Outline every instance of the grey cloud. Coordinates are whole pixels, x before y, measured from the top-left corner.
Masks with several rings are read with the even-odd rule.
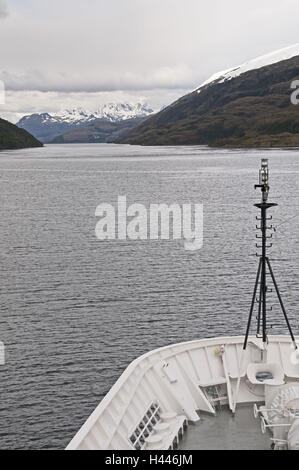
[[[248,3],[237,0],[186,0],[88,0],[88,9],[82,0],[30,0],[24,1],[10,0],[9,7],[11,13],[0,25],[0,78],[10,92],[24,96],[26,91],[53,92],[58,93],[57,104],[60,98],[63,108],[67,94],[104,92],[115,93],[120,90],[137,95],[144,92],[153,99],[162,95],[176,97],[178,88],[182,90],[182,94],[196,88],[213,73],[229,68],[266,53],[298,42],[299,0],[285,0],[281,2],[270,0],[252,0]],[[1,106],[1,112],[19,112],[15,101],[12,109]],[[0,16],[8,15],[4,1],[0,0]],[[35,100],[35,110],[43,95],[37,93]],[[22,113],[27,105],[24,97]]]
[[[298,28],[299,0],[286,0],[279,2],[254,0],[246,3],[235,0],[211,0],[207,3],[203,0],[162,0],[115,0],[111,2],[104,0],[89,0],[89,8],[84,8],[81,0],[29,0],[23,3],[12,0],[10,8],[13,13],[1,24],[0,43],[6,45],[1,52],[1,68],[6,71],[6,87],[12,90],[70,91],[126,90],[191,88],[196,87],[211,74],[273,50],[298,42]],[[59,18],[57,18],[57,4],[59,4]],[[27,38],[22,43],[20,38]]]
[[[184,66],[178,67],[162,67],[151,70],[149,74],[134,72],[124,72],[120,74],[116,74],[110,71],[95,73],[92,77],[82,71],[82,74],[60,74],[54,71],[47,71],[35,70],[22,73],[13,73],[6,71],[0,72],[0,78],[5,84],[7,90],[16,91],[27,91],[37,90],[45,92],[51,91],[62,92],[90,92],[117,91],[121,90],[130,91],[165,89],[171,90],[180,88],[187,89],[199,85],[198,80],[195,80],[191,70]]]
[[[161,107],[170,104],[188,91],[184,89],[179,89],[175,90],[144,90],[137,94],[136,91],[132,92],[117,91],[111,92],[82,92],[71,93],[67,92],[15,91],[8,91],[6,94],[6,107],[0,106],[0,116],[12,122],[17,122],[20,118],[26,114],[45,112],[57,112],[61,110],[76,107],[82,107],[92,112],[103,104],[110,102],[114,102],[123,103],[127,102],[131,103],[144,102],[149,103],[154,110],[159,111]]]
[[[5,4],[4,0],[0,0],[0,19],[3,18],[7,17],[8,15],[8,11],[6,3]]]

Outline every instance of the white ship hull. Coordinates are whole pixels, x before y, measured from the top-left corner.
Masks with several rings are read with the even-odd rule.
[[[230,337],[207,339],[173,345],[149,352],[132,362],[88,419],[67,447],[68,450],[135,450],[172,449],[177,446],[184,432],[192,432],[191,427],[186,431],[187,423],[198,422],[202,413],[215,414],[217,406],[227,405],[232,412],[238,413],[238,405],[245,404],[266,403],[269,392],[279,392],[282,386],[292,390],[297,388],[299,398],[299,361],[289,336],[270,336],[267,351],[263,350],[262,340],[250,336],[246,352],[243,349],[244,337]],[[262,430],[270,429],[274,432],[274,443],[276,447],[288,448],[287,438],[291,427],[293,442],[296,448],[299,436],[294,425],[299,416],[293,413],[284,425],[279,425],[280,421],[265,411],[267,407],[260,409],[255,406],[256,416],[261,417]],[[262,383],[254,374],[269,371],[273,373],[272,378],[266,378]],[[199,425],[195,431],[200,432]],[[260,364],[264,364],[257,372]],[[279,430],[279,438],[275,436]]]

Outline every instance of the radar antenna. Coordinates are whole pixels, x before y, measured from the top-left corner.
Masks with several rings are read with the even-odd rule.
[[[267,346],[267,295],[268,291],[267,278],[270,275],[290,334],[294,346],[297,351],[298,348],[295,339],[288,317],[274,274],[270,261],[267,255],[267,249],[273,246],[268,240],[272,238],[272,234],[268,236],[268,231],[274,228],[267,223],[272,220],[272,216],[268,218],[267,210],[277,206],[277,204],[268,202],[269,190],[270,190],[269,181],[269,172],[268,159],[262,159],[261,168],[259,174],[259,184],[255,185],[255,189],[260,188],[262,193],[262,202],[254,205],[260,210],[261,215],[257,219],[261,225],[256,227],[261,231],[261,236],[256,236],[260,241],[261,245],[257,244],[256,247],[262,251],[259,257],[259,263],[250,311],[245,338],[243,349],[246,350],[251,326],[252,318],[256,301],[258,288],[260,286],[258,305],[258,314],[257,337],[259,337],[262,329],[262,336],[265,350]]]

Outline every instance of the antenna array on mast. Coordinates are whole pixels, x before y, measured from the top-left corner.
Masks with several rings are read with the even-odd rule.
[[[269,220],[273,220],[271,215],[270,219],[267,215],[267,210],[278,205],[274,203],[268,203],[269,189],[270,191],[269,180],[269,172],[268,159],[262,159],[261,168],[259,172],[259,184],[255,185],[255,189],[260,188],[262,193],[262,202],[254,205],[260,210],[261,216],[256,219],[261,222],[258,228],[261,232],[261,236],[256,237],[261,240],[261,245],[256,245],[258,249],[261,249],[261,254],[259,255],[259,263],[250,311],[243,349],[246,350],[248,341],[254,308],[256,302],[257,292],[259,286],[258,313],[257,337],[259,337],[262,329],[262,336],[265,350],[267,345],[267,292],[268,294],[267,276],[270,275],[284,316],[286,321],[289,332],[291,336],[294,347],[298,349],[279,289],[276,281],[270,261],[267,255],[267,249],[272,247],[272,244],[268,245],[268,241],[273,235],[268,235],[268,231],[274,228],[267,225]]]

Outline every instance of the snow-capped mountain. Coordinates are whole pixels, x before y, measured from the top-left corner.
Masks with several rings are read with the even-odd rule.
[[[53,119],[72,124],[86,122],[90,123],[96,119],[103,119],[111,122],[115,122],[140,117],[145,117],[153,113],[153,110],[146,104],[139,103],[135,104],[123,103],[108,103],[92,112],[86,110],[82,108],[67,109],[57,113],[52,113],[52,117]]]
[[[66,109],[56,113],[51,113],[50,118],[52,121],[56,121],[63,122],[70,124],[75,124],[85,122],[89,122],[90,120],[94,120],[93,114],[84,109],[80,107],[78,108]],[[47,116],[44,122],[45,122],[50,119]]]
[[[217,73],[213,75],[207,80],[196,90],[200,93],[201,89],[208,85],[216,83],[223,83],[239,76],[249,71],[259,69],[263,67],[284,61],[290,59],[294,57],[299,56],[299,43],[267,54],[246,62],[239,66]]]
[[[294,92],[294,87],[299,79],[299,43],[290,47],[276,51],[249,61],[240,66],[214,74],[197,89],[181,98],[119,138],[116,142],[124,144],[147,145],[203,145],[235,147],[299,147],[299,106],[295,106],[291,97]]]
[[[80,108],[67,109],[56,113],[45,113],[28,115],[19,120],[17,126],[26,130],[39,139],[43,141],[48,141],[56,136],[81,127],[84,127],[99,119],[111,122],[118,122],[130,119],[145,118],[154,112],[147,104],[139,103],[135,104],[123,103],[108,103],[94,111],[90,111]]]
[[[126,104],[108,103],[110,104],[106,104],[100,108],[94,113],[97,119],[104,119],[111,122],[115,122],[123,120],[132,119],[141,117],[145,117],[155,112],[146,104],[138,103],[133,105],[133,104],[124,103]]]

